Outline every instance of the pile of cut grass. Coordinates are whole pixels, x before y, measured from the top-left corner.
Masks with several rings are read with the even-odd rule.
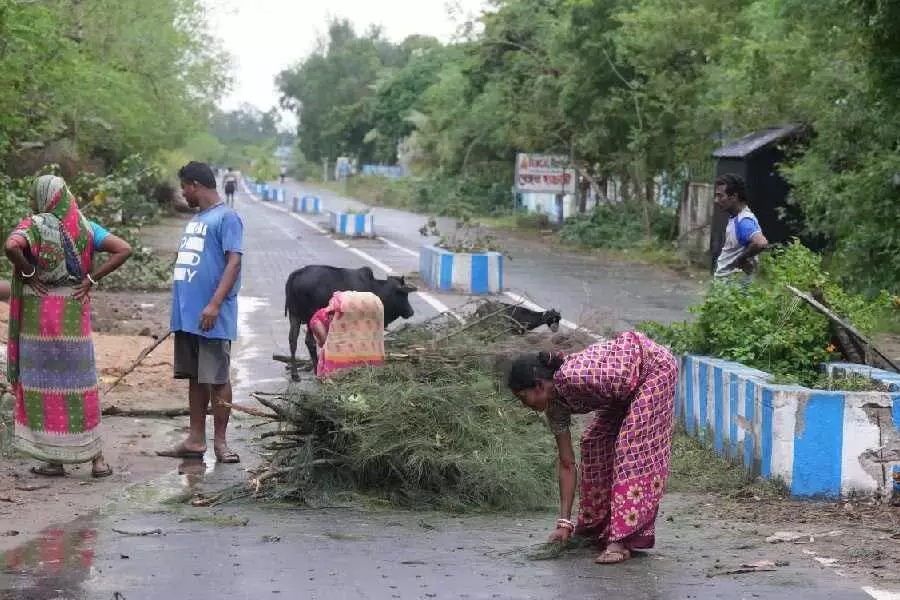
[[[449,509],[455,511],[484,509],[509,511],[542,509],[556,504],[555,445],[541,416],[526,409],[505,387],[504,369],[509,358],[518,352],[550,348],[581,349],[588,343],[563,334],[530,334],[516,337],[502,331],[502,322],[493,327],[488,320],[465,330],[458,324],[412,326],[394,334],[387,346],[389,360],[385,366],[356,368],[339,374],[331,381],[310,387],[308,383],[292,383],[277,401],[264,401],[277,413],[283,429],[268,448],[274,452],[266,471],[257,478],[267,482],[261,491],[268,498],[310,502],[339,491],[363,492],[404,507]]]

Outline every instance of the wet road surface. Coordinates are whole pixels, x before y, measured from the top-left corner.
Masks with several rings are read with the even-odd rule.
[[[570,252],[563,252],[536,244],[510,240],[506,246],[510,256],[504,267],[506,285],[511,292],[526,297],[542,307],[560,309],[564,318],[595,330],[609,328],[617,330],[628,329],[645,320],[671,322],[686,319],[686,308],[699,300],[701,288],[696,283],[664,269]],[[352,242],[368,244],[375,258],[399,253],[391,244],[401,247],[400,256],[405,255],[406,263],[394,263],[411,271],[418,270],[417,251],[425,243],[435,242],[435,237],[423,238],[418,231],[427,220],[426,216],[391,208],[375,207],[370,210],[374,214],[376,233],[386,239],[389,244],[378,244],[371,242]],[[283,185],[275,183],[271,184],[285,189],[288,205],[292,196],[317,195],[321,198],[323,210],[366,209],[364,203],[306,184],[289,181]],[[439,230],[452,231],[453,219],[439,219]]]
[[[245,480],[245,469],[258,461],[248,444],[255,433],[246,417],[234,415],[231,440],[244,459],[243,465],[215,465],[209,455],[204,462],[172,461],[172,471],[158,480],[130,487],[99,514],[46,530],[43,535],[5,554],[0,580],[0,600],[81,600],[309,598],[313,599],[374,598],[430,598],[511,599],[592,598],[642,600],[769,598],[779,600],[802,598],[862,600],[870,597],[831,570],[802,557],[777,555],[788,550],[763,546],[748,549],[745,537],[714,524],[668,522],[661,516],[657,551],[621,566],[602,567],[592,564],[593,553],[587,549],[554,561],[532,561],[527,552],[544,539],[553,515],[527,516],[455,517],[380,510],[368,512],[346,509],[301,510],[237,504],[214,510],[167,503],[166,499],[191,491],[211,491]],[[241,195],[237,201],[247,229],[240,321],[241,340],[235,345],[235,403],[247,403],[250,390],[279,390],[284,382],[284,365],[270,360],[273,352],[286,353],[287,322],[283,315],[283,282],[292,269],[314,262],[352,267],[366,265],[366,258],[341,246],[298,219]],[[352,245],[392,269],[415,269],[414,256],[375,240]],[[437,314],[434,302],[455,308],[467,300],[463,297],[433,295],[430,302],[414,296],[417,320]],[[737,575],[721,573],[760,559],[781,561],[775,571]],[[545,289],[535,277],[532,293],[565,298],[564,289]],[[581,280],[583,276],[559,272],[559,279]],[[553,264],[545,257],[532,259],[536,265]],[[555,276],[552,270],[539,276],[546,281]],[[412,217],[401,215],[397,218],[407,224]],[[0,532],[15,526],[4,523]],[[173,440],[184,433],[173,430]]]
[[[84,520],[47,531],[43,537],[6,555],[0,597],[7,600],[50,600],[222,598],[256,600],[261,598],[332,599],[565,599],[654,600],[770,599],[867,600],[868,595],[823,567],[797,563],[780,566],[775,571],[733,575],[720,574],[754,555],[745,551],[738,560],[728,548],[740,547],[744,539],[728,533],[696,530],[693,541],[673,537],[686,532],[675,525],[660,533],[659,550],[618,566],[597,566],[590,550],[577,551],[557,560],[536,560],[529,554],[546,533],[547,518],[465,517],[386,511],[264,509],[258,506],[232,506],[213,515],[206,509],[185,508],[169,512],[141,513]],[[695,544],[709,545],[702,552]]]

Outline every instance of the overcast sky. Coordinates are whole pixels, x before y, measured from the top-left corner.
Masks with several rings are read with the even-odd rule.
[[[361,33],[372,23],[381,25],[386,36],[393,41],[399,41],[412,34],[432,35],[444,41],[451,39],[466,16],[450,17],[448,0],[205,0],[210,8],[211,28],[233,57],[235,82],[232,91],[222,102],[222,107],[228,111],[246,102],[266,111],[278,102],[274,79],[280,71],[300,61],[314,49],[317,37],[324,35],[329,17],[349,18]],[[476,15],[487,2],[483,0],[450,0],[466,14]]]

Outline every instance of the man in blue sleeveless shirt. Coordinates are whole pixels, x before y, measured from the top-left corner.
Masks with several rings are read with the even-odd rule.
[[[206,413],[211,399],[214,407],[214,449],[217,460],[224,463],[237,463],[241,458],[227,446],[226,435],[232,399],[230,376],[230,352],[237,333],[237,299],[241,283],[241,261],[243,250],[243,224],[238,214],[219,199],[213,170],[206,164],[191,161],[179,171],[182,191],[188,205],[199,210],[184,230],[175,264],[170,329],[175,337],[174,364],[175,378],[189,380],[190,431],[187,440],[171,449],[158,452],[160,456],[187,458],[201,458],[206,450]]]

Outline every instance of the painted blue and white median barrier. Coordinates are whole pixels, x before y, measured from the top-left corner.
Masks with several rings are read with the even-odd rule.
[[[718,454],[741,463],[754,475],[783,482],[792,496],[836,498],[858,493],[891,496],[892,472],[900,467],[900,375],[863,365],[836,363],[827,365],[826,369],[834,377],[854,372],[885,384],[889,392],[832,391],[772,383],[770,374],[734,362],[687,354],[682,358],[676,400],[676,415],[690,434],[711,445]]]
[[[316,215],[321,214],[321,199],[317,196],[313,196],[307,195],[302,197],[298,196],[293,196],[293,212]]]
[[[374,216],[370,213],[352,213],[329,211],[329,226],[331,230],[335,235],[345,237],[375,237]]]
[[[434,246],[423,246],[420,250],[420,275],[430,289],[441,291],[454,291],[478,295],[493,294],[503,292],[504,258],[503,253],[495,252],[471,253],[458,253]]]

